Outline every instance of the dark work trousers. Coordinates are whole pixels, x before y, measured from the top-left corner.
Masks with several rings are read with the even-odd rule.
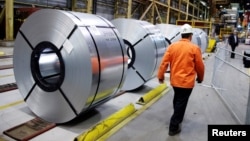
[[[183,120],[184,116],[188,101],[189,97],[191,94],[193,88],[185,88],[173,87],[174,91],[174,95],[173,104],[174,112],[172,116],[170,121],[170,125],[169,129],[170,131],[174,131],[178,129],[179,125]]]
[[[232,50],[231,54],[231,58],[235,58],[235,53],[234,53],[236,46],[235,45],[231,45],[231,50]]]

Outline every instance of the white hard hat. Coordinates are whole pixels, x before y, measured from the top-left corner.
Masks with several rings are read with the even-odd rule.
[[[192,27],[188,24],[184,24],[181,28],[181,34],[183,34],[194,33],[192,31]]]

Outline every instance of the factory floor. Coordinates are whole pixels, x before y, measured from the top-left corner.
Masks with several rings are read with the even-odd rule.
[[[112,132],[106,139],[108,141],[185,141],[206,141],[208,137],[208,125],[213,124],[237,124],[237,123],[230,112],[225,106],[214,90],[214,89],[210,87],[214,60],[214,53],[204,53],[205,73],[205,78],[202,84],[196,84],[190,97],[186,111],[184,120],[181,127],[181,133],[175,136],[169,136],[168,133],[169,121],[173,111],[172,103],[173,95],[173,91],[169,83],[169,79],[166,80],[168,87],[166,92],[165,90],[161,97],[144,110],[129,122],[128,122],[118,130]],[[72,141],[80,134],[86,131],[93,126],[130,103],[133,103],[137,109],[141,109],[143,106],[136,103],[141,96],[159,85],[157,79],[154,78],[147,82],[143,88],[132,92],[126,92],[97,107],[86,116],[84,115],[80,117],[76,120],[70,123],[59,125],[31,139],[33,141]],[[35,116],[23,101],[18,89],[10,91],[0,93],[0,141],[12,141],[15,140],[3,134],[4,131],[35,118]],[[0,85],[16,82],[15,81],[13,73],[13,69],[7,69],[3,70],[0,70]],[[6,54],[12,54],[13,48],[11,47],[1,47],[0,50]],[[12,64],[12,58],[8,58],[0,61],[0,65]],[[247,45],[241,44],[238,49],[241,48],[247,48]],[[166,73],[166,78],[169,78],[169,74]],[[224,78],[229,80],[230,82],[230,78]]]

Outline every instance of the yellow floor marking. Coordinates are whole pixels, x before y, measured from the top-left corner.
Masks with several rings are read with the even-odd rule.
[[[74,141],[95,141],[100,137],[104,135],[106,133],[111,129],[128,117],[136,111],[136,110],[133,104],[131,102],[130,104],[126,106],[120,110],[111,115],[102,121],[98,123],[88,130],[84,132],[75,138]]]
[[[2,110],[10,107],[13,106],[20,104],[24,102],[23,100],[18,100],[20,101],[16,101],[12,103],[11,103],[1,106],[0,105],[0,110]]]
[[[9,74],[7,75],[0,75],[0,78],[9,77],[9,76],[13,76],[15,74]]]
[[[5,54],[5,53],[1,51],[0,52],[0,56],[6,55]]]
[[[130,116],[121,122],[122,123],[116,124],[118,125],[114,127],[105,134],[98,139],[97,141],[104,141],[108,139],[110,137],[120,129],[128,123],[137,117],[152,105],[162,97],[163,95],[167,94],[167,93],[169,90],[169,88],[168,88],[162,92],[149,102],[143,106]]]
[[[155,97],[160,94],[161,94],[161,92],[165,90],[167,87],[168,86],[164,83],[165,84],[162,84],[158,86],[142,96],[138,101],[137,104],[144,105],[150,101]]]

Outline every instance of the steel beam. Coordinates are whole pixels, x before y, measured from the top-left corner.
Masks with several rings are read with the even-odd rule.
[[[87,13],[88,13],[92,14],[93,2],[93,0],[88,0],[87,3]],[[95,0],[95,2],[96,2],[96,1]]]
[[[6,30],[5,39],[8,40],[13,40],[13,33],[14,27],[13,22],[14,24],[13,16],[14,18],[13,14],[14,8],[13,9],[14,1],[12,0],[6,0],[5,2],[6,8],[5,6],[6,10],[6,13],[5,11],[6,15],[6,24],[5,28],[6,26]]]

